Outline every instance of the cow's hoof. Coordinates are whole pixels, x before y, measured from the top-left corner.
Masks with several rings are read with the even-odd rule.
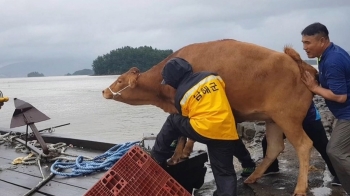
[[[167,161],[167,164],[170,165],[175,165],[180,161],[171,159]]]
[[[249,177],[243,182],[246,184],[251,184],[255,183],[257,179],[251,178],[253,177]]]

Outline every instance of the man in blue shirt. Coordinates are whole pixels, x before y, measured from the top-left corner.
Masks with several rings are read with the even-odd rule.
[[[314,77],[309,72],[305,72],[302,79],[310,91],[325,98],[326,104],[337,120],[327,147],[327,153],[330,159],[340,181],[347,194],[350,194],[350,99],[347,98],[350,96],[350,56],[345,50],[331,42],[328,35],[329,33],[325,25],[318,23],[313,23],[305,28],[301,33],[302,35],[303,48],[306,52],[309,58],[318,58],[319,79],[320,83],[319,86]]]

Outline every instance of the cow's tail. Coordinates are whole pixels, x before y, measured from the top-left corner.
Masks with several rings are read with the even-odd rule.
[[[287,45],[287,46],[284,47],[284,53],[290,56],[298,65],[300,72],[302,78],[304,71],[305,73],[305,69],[303,65],[303,61],[300,56],[298,52],[295,51],[292,47]]]
[[[308,71],[311,75],[313,75],[318,82],[319,84],[318,77],[318,71],[313,67],[307,63],[302,60],[298,52],[297,52],[290,46],[285,46],[284,49],[284,53],[291,57],[298,65],[300,71],[301,77],[302,79],[304,71]]]

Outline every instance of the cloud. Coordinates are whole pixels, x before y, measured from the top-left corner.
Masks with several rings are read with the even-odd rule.
[[[28,60],[39,60],[48,59],[48,65],[51,59],[82,59],[85,65],[87,60],[92,62],[85,67],[90,67],[93,60],[99,55],[105,54],[114,49],[126,46],[138,47],[146,45],[162,49],[171,49],[176,50],[191,43],[230,38],[257,44],[276,50],[281,51],[285,44],[291,44],[305,59],[306,56],[302,50],[300,31],[307,25],[317,21],[326,25],[330,32],[330,37],[332,41],[350,51],[350,41],[349,37],[350,29],[349,21],[350,17],[350,0],[333,0],[331,4],[329,0],[313,0],[307,1],[297,0],[291,1],[269,0],[251,0],[247,1],[233,0],[218,1],[206,0],[185,1],[137,0],[130,1],[112,0],[99,1],[95,0],[77,0],[73,1],[63,0],[36,0],[32,1],[20,0],[13,1],[7,0],[0,0],[0,45],[1,49],[0,58],[0,66]]]

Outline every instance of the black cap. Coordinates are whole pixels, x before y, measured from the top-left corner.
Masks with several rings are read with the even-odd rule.
[[[167,84],[171,86],[176,89],[183,79],[190,75],[193,71],[192,70],[192,66],[185,60],[181,58],[177,57],[176,57],[174,58],[173,58],[166,63],[162,71],[163,82],[162,80],[161,84]]]

